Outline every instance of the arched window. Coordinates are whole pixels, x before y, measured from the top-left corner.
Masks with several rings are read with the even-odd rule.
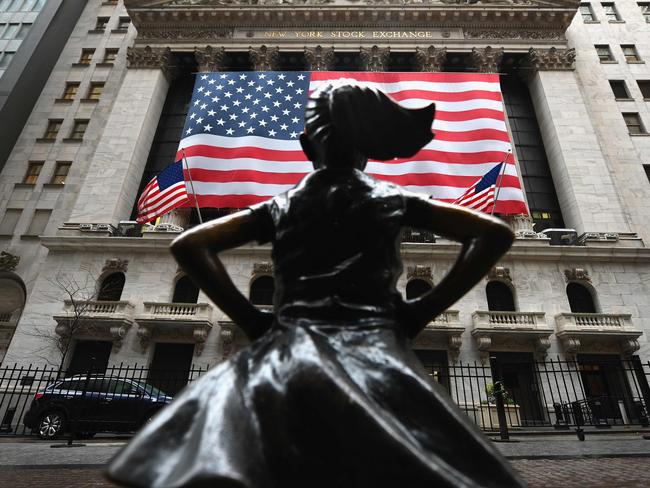
[[[265,275],[257,278],[250,284],[250,299],[253,304],[258,305],[273,305],[273,297],[275,288],[274,279],[272,276]]]
[[[199,289],[188,276],[182,276],[176,283],[172,300],[173,303],[197,303],[199,294]]]
[[[588,288],[578,283],[572,282],[567,285],[566,291],[572,313],[595,313],[597,312],[593,297]]]
[[[415,278],[408,281],[406,285],[406,299],[412,299],[417,298],[423,295],[433,288],[430,283],[422,279]]]
[[[114,272],[105,277],[100,287],[97,299],[99,301],[118,301],[120,300],[125,282],[125,275],[121,272]]]
[[[489,311],[516,311],[513,294],[510,288],[505,283],[498,281],[490,281],[486,287],[486,292]]]

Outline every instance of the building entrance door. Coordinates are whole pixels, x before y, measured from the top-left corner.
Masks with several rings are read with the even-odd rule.
[[[594,424],[599,425],[623,422],[623,411],[629,411],[631,396],[629,385],[620,357],[613,355],[578,355],[578,363],[585,394],[586,409],[591,416]]]
[[[194,351],[194,344],[172,343],[156,343],[153,358],[150,367],[148,378],[148,383],[158,388],[167,394],[173,396],[187,384]]]
[[[432,380],[444,387],[448,392],[450,391],[449,378],[449,368],[447,355],[447,351],[443,350],[414,350],[414,352],[423,365]]]
[[[501,379],[507,393],[506,404],[516,405],[521,425],[526,426],[544,425],[548,423],[541,405],[540,396],[540,383],[535,368],[533,353],[492,352],[491,357],[491,368],[494,381]]]
[[[107,341],[77,340],[74,349],[67,372],[67,376],[71,376],[79,374],[86,374],[92,369],[93,374],[101,374],[105,373],[108,363],[112,347],[112,341]]]

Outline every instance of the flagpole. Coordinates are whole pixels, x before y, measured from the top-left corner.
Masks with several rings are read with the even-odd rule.
[[[492,210],[490,215],[493,215],[495,211],[497,203],[503,176],[509,157],[511,153],[511,149],[509,149],[507,153],[503,162],[502,163],[503,165],[500,171],[497,179],[497,183],[495,192],[495,196]]]
[[[191,176],[191,172],[188,164],[186,158],[185,154],[184,149],[181,149],[182,157],[183,161],[188,172],[188,175],[192,192],[196,206],[197,211],[200,224],[203,224],[203,220],[194,188],[193,181]]]

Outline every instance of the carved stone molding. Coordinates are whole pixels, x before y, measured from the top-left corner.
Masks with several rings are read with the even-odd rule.
[[[0,271],[14,271],[18,265],[20,261],[20,257],[5,251],[1,251],[0,254]]]
[[[509,268],[498,266],[494,266],[489,272],[486,278],[488,280],[496,280],[505,281],[512,284],[512,280]]]
[[[107,259],[103,268],[102,267],[102,271],[117,271],[125,273],[127,272],[129,260],[125,259],[114,258],[112,259]]]
[[[531,29],[465,29],[464,34],[465,38],[472,39],[513,39],[536,40],[552,40],[565,41],[566,38],[563,30]]]
[[[335,53],[333,47],[325,48],[319,45],[318,47],[312,48],[305,47],[304,52],[307,63],[307,70],[312,71],[327,71],[332,69],[333,67]]]
[[[152,335],[152,327],[146,326],[139,324],[137,332],[138,337],[140,341],[141,350],[143,354],[146,353],[147,350],[151,341]]]
[[[260,275],[274,275],[274,268],[273,263],[264,261],[265,262],[258,262],[253,264],[253,269],[252,274],[253,276]]]
[[[581,342],[579,338],[571,337],[561,337],[562,344],[566,353],[567,357],[571,359],[575,357],[579,350],[581,346]]]
[[[575,63],[576,53],[574,48],[565,48],[559,49],[552,47],[548,49],[532,48],[531,47],[526,57],[522,61],[522,66],[535,71],[575,70]]]
[[[219,71],[223,68],[223,61],[225,53],[225,49],[222,47],[213,47],[209,45],[203,48],[195,48],[194,55],[200,71],[212,72]]]
[[[206,340],[210,329],[202,326],[198,326],[193,329],[193,333],[192,335],[195,342],[195,355],[200,356],[204,349]]]
[[[536,337],[534,340],[535,351],[545,358],[551,345],[551,341],[549,337]]]
[[[220,335],[223,359],[228,358],[232,351],[232,347],[234,342],[234,331],[230,328],[223,326],[221,328]]]
[[[416,278],[422,278],[432,280],[432,270],[430,266],[415,265],[417,266],[407,266],[407,279]]]
[[[156,47],[146,46],[144,47],[129,47],[127,50],[127,65],[129,69],[161,69],[166,77],[173,77],[173,67],[172,62],[173,56],[169,47]]]
[[[415,52],[416,60],[421,71],[426,72],[437,72],[442,71],[443,66],[446,61],[447,53],[446,48],[437,48],[433,46],[429,46],[428,49],[417,47]]]
[[[573,281],[581,281],[590,282],[591,280],[588,271],[584,269],[580,268],[573,268],[569,269],[564,270],[565,279],[567,283]]]
[[[123,344],[123,340],[127,333],[129,328],[125,323],[121,325],[114,325],[109,328],[111,338],[113,339],[113,347],[116,352],[120,350]]]
[[[631,339],[623,340],[621,347],[623,352],[626,357],[632,356],[634,353],[640,349],[640,345],[637,339]]]
[[[277,70],[279,63],[279,47],[268,47],[263,45],[258,48],[249,47],[249,55],[255,71],[272,71]]]
[[[492,346],[492,338],[488,335],[475,335],[474,338],[476,342],[479,353],[480,358],[483,363],[489,358],[489,352]]]
[[[462,343],[462,338],[461,334],[453,334],[448,337],[448,343],[449,351],[448,349],[449,358],[453,364],[458,361],[460,350]]]
[[[485,48],[473,48],[470,57],[472,65],[474,66],[479,73],[499,73],[504,52],[504,48],[492,48],[490,45]]]
[[[390,53],[390,48],[380,48],[376,45],[371,48],[360,47],[360,56],[362,64],[362,70],[373,72],[386,71]]]

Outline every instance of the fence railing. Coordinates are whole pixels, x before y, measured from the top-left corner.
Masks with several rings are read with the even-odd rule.
[[[631,425],[648,426],[648,419],[650,363],[642,363],[639,359],[602,361],[587,357],[572,361],[549,360],[545,362],[505,362],[496,357],[485,363],[426,364],[425,368],[434,382],[447,391],[457,406],[484,431],[546,429],[565,429],[586,426],[602,428],[617,425]],[[39,432],[39,427],[48,413],[57,412],[64,417],[65,429],[86,433],[136,430],[153,413],[167,404],[184,387],[200,378],[208,369],[193,367],[183,370],[166,370],[123,365],[87,371],[66,371],[51,367],[14,365],[0,368],[0,435],[28,435]]]

